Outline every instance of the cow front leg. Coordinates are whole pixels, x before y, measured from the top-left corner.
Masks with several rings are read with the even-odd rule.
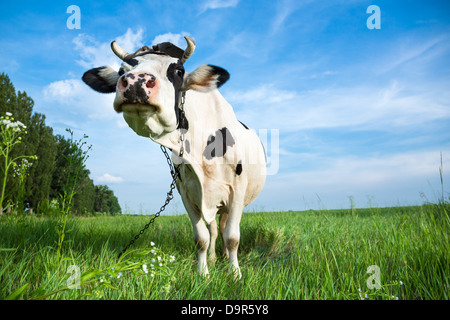
[[[210,273],[207,266],[207,250],[209,246],[210,242],[210,235],[208,230],[204,222],[199,215],[193,213],[189,213],[189,217],[190,217],[193,228],[194,241],[196,246],[197,251],[198,263],[198,270],[201,275],[206,276]]]
[[[208,260],[211,266],[212,263],[213,264],[216,258],[215,247],[216,241],[218,234],[217,227],[217,223],[215,219],[208,225],[208,228],[210,236],[210,240],[208,254]]]

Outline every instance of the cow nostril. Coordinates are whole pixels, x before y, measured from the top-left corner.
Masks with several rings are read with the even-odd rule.
[[[154,78],[150,78],[146,83],[146,87],[148,88],[152,88],[154,87],[156,83],[155,84],[155,80]]]
[[[122,86],[125,88],[127,88],[128,84],[128,81],[124,78],[122,78],[121,81]]]

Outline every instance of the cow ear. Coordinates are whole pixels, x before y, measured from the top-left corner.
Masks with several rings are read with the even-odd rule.
[[[182,91],[186,91],[190,89],[197,91],[204,92],[209,92],[218,88],[221,86],[229,79],[230,75],[225,69],[216,66],[210,65],[202,65],[191,73],[186,75],[184,78],[183,85],[181,89]]]
[[[116,85],[119,78],[119,74],[109,66],[102,67],[96,68],[86,71],[82,77],[82,80],[89,86],[96,91],[103,93],[111,93],[116,91]]]

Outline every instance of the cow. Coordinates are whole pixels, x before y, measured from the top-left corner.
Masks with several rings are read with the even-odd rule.
[[[171,150],[173,162],[178,164],[179,178],[176,185],[193,227],[193,236],[197,251],[199,274],[208,275],[208,262],[215,262],[215,244],[218,233],[217,228],[216,215],[219,215],[219,230],[222,238],[224,254],[228,259],[235,279],[242,278],[237,255],[240,238],[240,223],[244,207],[254,201],[264,186],[266,175],[266,157],[264,148],[257,134],[237,119],[232,107],[217,90],[230,78],[229,73],[221,67],[205,64],[190,73],[185,71],[184,64],[195,50],[195,41],[186,35],[187,48],[183,50],[167,41],[151,47],[145,46],[130,55],[114,41],[111,44],[112,51],[122,60],[120,69],[116,71],[108,66],[94,68],[85,72],[82,79],[91,88],[101,93],[115,93],[114,110],[118,113],[122,113],[127,124],[140,136],[146,137]]]

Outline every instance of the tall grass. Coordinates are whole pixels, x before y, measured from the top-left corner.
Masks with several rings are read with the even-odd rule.
[[[133,245],[135,249],[151,248],[150,242],[155,242],[155,247],[175,257],[175,261],[167,266],[167,273],[152,276],[141,271],[124,272],[118,279],[115,273],[105,273],[112,286],[103,288],[100,295],[96,295],[91,284],[82,285],[80,289],[67,289],[68,269],[69,265],[77,265],[85,275],[91,270],[108,270],[118,263],[117,256],[130,239],[149,219],[144,216],[132,216],[73,218],[67,219],[68,236],[61,252],[62,259],[56,265],[55,242],[58,238],[55,228],[58,220],[51,218],[27,217],[1,217],[0,225],[0,298],[5,298],[15,292],[23,299],[43,298],[51,299],[308,299],[449,299],[450,277],[448,203],[435,204],[413,207],[381,208],[292,212],[265,212],[244,214],[241,224],[241,239],[239,258],[243,278],[236,283],[228,270],[228,263],[221,255],[212,267],[208,279],[197,275],[195,250],[190,222],[187,216],[163,216]],[[371,264],[380,268],[381,289],[370,289],[366,283],[371,274],[366,271]],[[220,254],[222,245],[219,238],[216,249]]]

